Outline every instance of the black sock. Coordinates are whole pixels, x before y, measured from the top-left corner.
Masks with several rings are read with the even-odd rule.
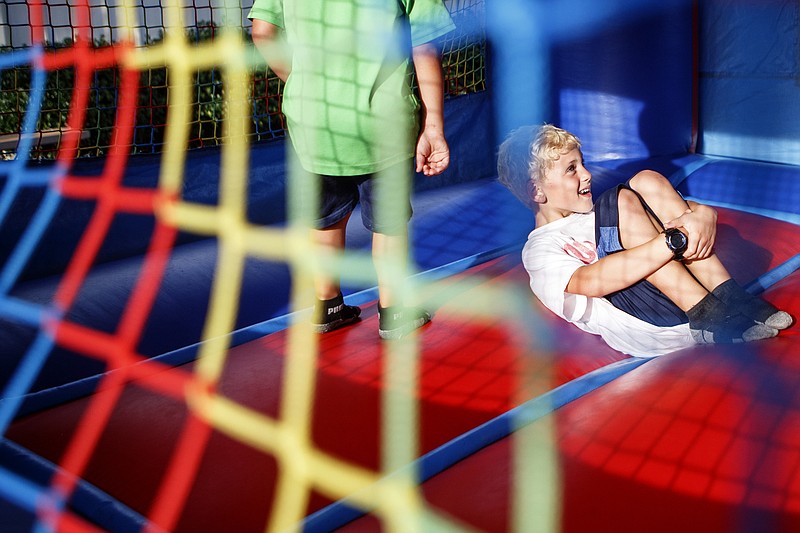
[[[774,336],[778,331],[761,324],[729,307],[713,294],[710,293],[687,312],[690,328],[695,338],[699,342],[728,343],[752,341]]]
[[[695,329],[704,329],[714,323],[714,318],[724,316],[727,310],[724,304],[714,294],[708,294],[703,299],[685,313],[689,319],[690,328]]]
[[[379,326],[382,328],[388,328],[392,326],[397,322],[403,320],[404,316],[404,308],[397,306],[381,307],[379,304]]]
[[[778,312],[778,309],[762,299],[752,295],[737,284],[733,279],[729,279],[721,284],[713,290],[712,294],[724,303],[734,309],[758,322],[764,323],[773,315]]]
[[[341,312],[344,306],[343,296],[341,292],[332,298],[325,300],[317,300],[314,312],[315,321],[320,324],[328,322],[337,317]]]
[[[430,320],[430,314],[422,308],[413,307],[397,306],[381,307],[379,303],[379,325],[381,329],[389,329],[408,322],[413,322],[421,319]]]
[[[398,339],[407,335],[431,321],[431,315],[426,310],[417,307],[391,306],[385,308],[378,305],[379,314],[379,335],[384,339]]]

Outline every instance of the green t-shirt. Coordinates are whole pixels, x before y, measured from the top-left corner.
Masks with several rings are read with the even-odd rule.
[[[292,52],[292,67],[284,91],[282,104],[291,139],[303,167],[310,172],[332,175],[357,175],[371,173],[413,157],[418,124],[419,104],[410,87],[410,47],[429,42],[452,30],[455,26],[441,0],[256,0],[248,17],[267,21],[283,29]]]

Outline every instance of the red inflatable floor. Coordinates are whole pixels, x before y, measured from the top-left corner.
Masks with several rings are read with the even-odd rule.
[[[700,346],[648,361],[622,376],[553,412],[560,477],[559,498],[559,527],[562,532],[623,532],[800,531],[800,326],[795,324],[776,338],[756,343],[725,346]],[[514,476],[513,435],[479,451],[423,484],[424,495],[431,506],[480,531],[510,532]],[[766,263],[772,269],[799,252],[800,242],[794,235],[797,227],[724,210],[721,217],[721,242],[718,250],[739,280],[748,281]],[[800,272],[796,272],[769,288],[764,297],[800,318]],[[348,532],[381,531],[377,518],[367,515],[340,529]],[[732,255],[731,237],[750,247],[749,254]],[[754,243],[759,232],[770,235],[769,251]]]
[[[554,412],[560,475],[560,530],[566,532],[686,532],[749,531],[800,532],[800,329],[795,325],[777,338],[754,345],[700,347],[651,360],[610,383]],[[509,531],[511,509],[510,488],[513,482],[512,437],[491,445],[424,483],[424,494],[431,505],[477,529],[495,532]],[[770,299],[800,316],[800,274],[794,275],[769,291]],[[381,530],[377,519],[367,516],[341,529],[348,532]]]
[[[456,318],[445,308],[436,311],[435,320],[421,331],[420,428],[421,454],[441,445],[527,399],[525,372],[536,359],[530,353],[519,323],[502,320],[492,322]],[[380,457],[381,395],[384,348],[378,337],[375,303],[363,307],[363,319],[358,325],[323,336],[315,394],[313,434],[316,445],[324,451],[377,471]],[[125,387],[86,469],[83,478],[133,509],[147,515],[177,449],[188,411],[180,400],[161,395],[148,388],[130,384]],[[263,531],[274,494],[277,471],[275,459],[213,431],[176,529],[180,531]],[[278,417],[287,335],[279,332],[231,349],[219,389],[221,394],[270,416]],[[120,392],[113,389],[41,412],[16,422],[7,433],[10,439],[58,465],[80,422],[94,417],[90,403]],[[624,357],[592,338],[578,335],[576,343],[563,353],[555,370],[546,369],[550,388]],[[526,275],[516,258],[503,258],[475,267],[450,281],[456,287],[462,279],[492,284],[509,283],[526,288]],[[309,505],[309,513],[331,502],[316,496]],[[569,326],[548,316],[554,328],[566,330]],[[187,367],[165,373],[164,380],[172,373],[186,373]]]
[[[651,492],[656,503],[661,492],[697,504],[697,495],[680,487],[701,487],[704,479],[707,505],[730,507],[735,490],[712,489],[712,475],[736,464],[736,456],[715,459],[717,466],[698,471],[693,465],[714,462],[714,452],[764,457],[768,468],[783,456],[768,459],[749,432],[730,449],[722,446],[735,414],[748,415],[748,427],[771,436],[783,455],[800,458],[800,447],[793,442],[793,431],[780,436],[768,433],[778,422],[751,416],[767,410],[769,399],[783,401],[780,412],[790,422],[794,397],[790,390],[759,381],[760,386],[742,386],[742,379],[783,375],[777,370],[785,366],[787,376],[799,368],[788,354],[794,343],[795,329],[775,340],[727,351],[703,348],[655,360],[558,411],[558,437],[563,473],[563,523],[572,531],[593,530],[584,511],[615,499],[605,509],[624,508]],[[435,320],[421,331],[420,412],[420,453],[425,453],[545,391],[627,357],[547,313],[540,316],[557,341],[548,358],[534,358],[521,323],[504,320],[491,322],[456,318],[446,307],[437,310]],[[83,473],[83,478],[145,516],[160,502],[155,501],[173,463],[187,411],[183,402],[130,382],[122,391],[112,389],[20,419],[8,430],[8,438],[59,465],[80,424],[89,420],[102,426],[100,438]],[[364,307],[363,320],[355,326],[323,336],[314,402],[313,439],[320,449],[364,467],[377,469],[379,463],[383,346],[378,337],[375,304]],[[177,531],[263,531],[271,511],[278,468],[274,458],[212,431],[176,526]],[[508,439],[481,451],[424,484],[429,501],[472,525],[491,531],[507,530]],[[795,226],[724,210],[720,219],[720,251],[737,279],[746,283],[800,252]],[[287,335],[281,332],[232,348],[219,389],[222,394],[270,416],[278,416]],[[505,257],[473,268],[449,281],[457,288],[461,280],[491,284],[507,284],[527,294],[527,275],[516,257]],[[798,317],[797,282],[789,280],[769,291],[769,297],[787,304]],[[92,402],[118,393],[122,396],[107,420],[93,420]],[[699,406],[717,401],[720,419],[700,416]],[[316,494],[307,508],[310,514],[331,502]],[[751,472],[732,469],[724,482],[740,481]],[[547,381],[531,391],[529,376],[539,372]],[[372,529],[375,524],[368,517],[349,526]],[[696,441],[692,455],[675,447],[688,445]],[[747,502],[766,498],[755,492]],[[761,243],[763,234],[771,235],[770,243]],[[531,296],[531,314],[539,308]],[[728,394],[731,408],[719,398]],[[760,406],[755,414],[748,405]],[[795,478],[783,475],[786,484]]]

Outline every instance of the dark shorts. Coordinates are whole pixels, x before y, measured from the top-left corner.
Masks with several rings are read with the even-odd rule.
[[[317,175],[320,180],[319,205],[319,215],[315,222],[315,228],[322,229],[332,226],[351,214],[359,202],[361,203],[361,216],[364,226],[372,232],[390,235],[398,235],[405,232],[412,213],[409,195],[406,191],[397,191],[397,184],[404,178],[401,172],[406,173],[410,172],[410,162],[379,173],[354,176],[339,176]],[[379,191],[379,187],[388,187],[387,191]]]
[[[605,296],[614,306],[644,321],[657,326],[666,327],[686,323],[688,319],[685,313],[658,289],[648,281],[642,280],[633,285],[620,291]],[[618,199],[619,191],[624,188],[632,191],[626,182],[602,193],[597,199],[594,205],[595,217],[595,228],[598,258],[624,250],[619,234],[619,218]],[[652,213],[649,208],[640,197],[642,204],[648,212]]]

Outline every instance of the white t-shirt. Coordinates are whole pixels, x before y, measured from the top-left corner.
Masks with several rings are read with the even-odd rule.
[[[595,238],[595,213],[591,212],[586,214],[575,214],[539,227],[530,233],[522,254],[523,263],[530,276],[530,285],[533,292],[548,309],[583,330],[601,336],[608,345],[617,350],[630,355],[642,357],[658,356],[694,345],[688,324],[666,327],[652,325],[617,308],[605,298],[594,298],[564,292],[575,271],[582,266],[597,261]]]

